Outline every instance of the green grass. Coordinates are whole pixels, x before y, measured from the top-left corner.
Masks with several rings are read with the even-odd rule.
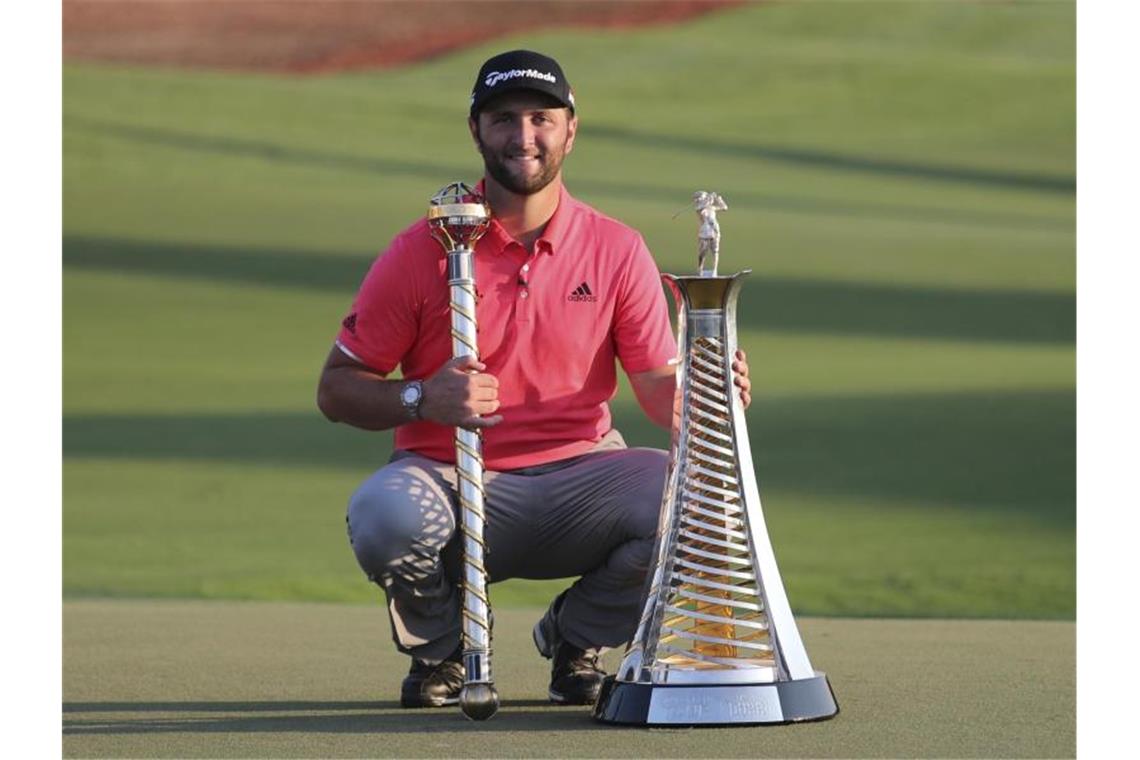
[[[494,673],[502,707],[491,721],[470,722],[454,707],[435,710],[403,710],[397,700],[400,680],[407,671],[407,660],[386,642],[388,627],[383,607],[275,602],[112,600],[66,600],[63,606],[63,757],[241,757],[437,757],[736,758],[761,756],[787,758],[1014,758],[1074,757],[1076,726],[1075,623],[1065,621],[798,619],[813,667],[826,672],[841,710],[833,720],[784,726],[671,727],[641,728],[607,726],[593,720],[587,708],[552,705],[547,698],[549,663],[535,654],[529,630],[543,608],[500,609],[496,614]],[[613,650],[602,658],[608,670],[615,670],[621,654]]]
[[[752,5],[680,26],[636,32],[553,32],[506,39],[399,71],[302,78],[68,64],[64,74],[64,594],[71,596],[139,596],[364,601],[378,596],[356,568],[344,536],[343,504],[360,479],[386,459],[391,438],[327,424],[313,407],[316,375],[353,293],[372,258],[444,182],[480,176],[463,118],[470,75],[488,54],[516,45],[548,50],[562,61],[578,93],[582,127],[566,176],[573,193],[641,229],[664,271],[693,269],[695,218],[673,216],[697,187],[724,193],[722,270],[753,269],[740,306],[741,344],[749,352],[757,389],[748,421],[768,524],[794,608],[816,614],[1073,618],[1075,614],[1075,11],[1072,3],[890,3]],[[614,404],[617,422],[633,443],[665,446],[622,388]],[[542,604],[557,583],[506,582],[491,592],[502,605]]]

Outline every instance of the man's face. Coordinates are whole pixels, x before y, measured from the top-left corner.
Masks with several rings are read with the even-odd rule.
[[[469,120],[469,126],[489,175],[507,190],[520,195],[531,195],[545,188],[559,175],[564,158],[572,149],[578,119],[571,116],[569,110],[554,103],[541,93],[517,91],[502,95],[488,103],[478,115],[477,120]]]

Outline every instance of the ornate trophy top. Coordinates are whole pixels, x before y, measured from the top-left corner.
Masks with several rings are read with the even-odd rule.
[[[463,182],[453,182],[440,190],[430,200],[427,216],[431,236],[448,251],[463,249],[470,250],[485,232],[489,224],[491,215],[490,210],[483,197],[472,188]]]
[[[718,193],[705,191],[696,191],[693,196],[693,207],[697,211],[700,221],[698,233],[698,270],[700,276],[716,276],[718,263],[720,238],[720,230],[716,212],[728,209],[727,203]]]

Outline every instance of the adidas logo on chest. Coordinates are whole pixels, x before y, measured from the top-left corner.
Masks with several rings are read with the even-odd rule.
[[[592,292],[587,282],[583,281],[577,288],[573,290],[567,298],[568,301],[575,302],[595,302],[598,300],[596,295]]]

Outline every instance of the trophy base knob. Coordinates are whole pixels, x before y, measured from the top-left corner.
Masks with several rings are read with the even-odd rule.
[[[756,684],[663,685],[618,681],[613,675],[604,680],[594,712],[595,719],[607,723],[644,726],[661,725],[680,726],[752,725],[775,724],[824,720],[835,716],[840,710],[825,674],[817,671],[814,677],[790,681]]]
[[[499,697],[493,685],[486,683],[469,683],[462,688],[459,699],[459,704],[464,715],[469,719],[475,721],[481,721],[489,719],[497,713],[500,703]]]

